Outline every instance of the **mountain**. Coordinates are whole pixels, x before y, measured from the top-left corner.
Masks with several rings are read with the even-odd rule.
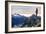
[[[24,16],[17,14],[19,15],[12,16],[12,27],[33,27],[31,26],[35,27],[39,26],[39,23],[41,27],[41,17],[39,16],[37,16],[33,14],[33,15],[29,17]]]
[[[25,16],[17,15],[13,16],[12,17],[12,23],[13,27],[15,25],[19,26],[17,25],[23,24],[26,18]]]

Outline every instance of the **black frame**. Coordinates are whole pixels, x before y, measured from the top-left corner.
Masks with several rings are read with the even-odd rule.
[[[41,31],[45,31],[45,3],[43,2],[31,2],[19,1],[5,1],[5,33],[13,33],[24,32],[34,32]],[[43,30],[36,30],[24,31],[20,31],[8,32],[8,2],[14,2],[23,3],[27,3],[38,4],[43,4],[43,9],[44,7],[43,12],[44,10],[43,14],[44,18],[43,16],[44,21],[42,22],[44,22],[43,26]]]

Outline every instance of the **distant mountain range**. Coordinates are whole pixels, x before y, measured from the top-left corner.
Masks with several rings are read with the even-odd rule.
[[[18,14],[14,16],[14,15],[12,15],[12,27],[18,28],[17,27],[32,27],[32,26],[35,27],[35,26],[38,27],[38,26],[41,26],[41,17],[39,16],[34,15],[34,14],[31,16],[30,17],[23,16]],[[40,23],[40,24],[39,23]],[[39,25],[38,25],[39,24]]]

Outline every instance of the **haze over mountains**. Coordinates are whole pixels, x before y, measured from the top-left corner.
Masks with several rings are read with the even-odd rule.
[[[32,14],[30,15],[35,14],[36,8],[38,8],[38,15],[41,15],[41,7],[39,6],[11,6],[11,13],[12,15],[16,13],[17,14],[21,14],[19,15],[24,14],[22,15],[27,14],[25,15],[30,14]]]

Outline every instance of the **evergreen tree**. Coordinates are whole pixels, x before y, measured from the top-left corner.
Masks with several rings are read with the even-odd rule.
[[[36,8],[36,17],[38,13],[38,8]]]

